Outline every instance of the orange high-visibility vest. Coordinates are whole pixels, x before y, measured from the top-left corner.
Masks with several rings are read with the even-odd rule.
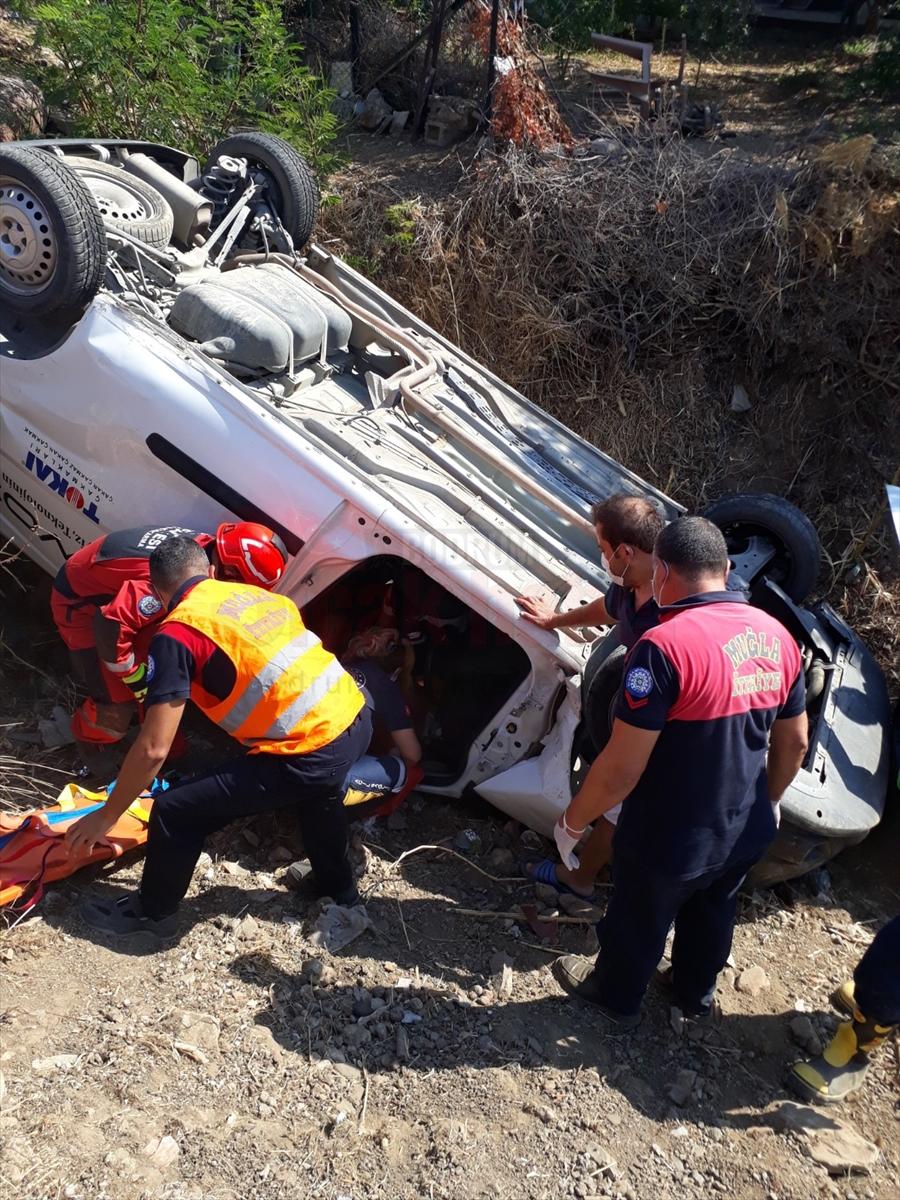
[[[196,584],[164,621],[180,622],[207,636],[230,657],[238,676],[230,695],[222,701],[210,697],[200,686],[192,686],[192,699],[210,719],[253,752],[293,755],[308,753],[325,746],[347,729],[364,705],[364,696],[354,681],[314,633],[306,629],[296,605],[286,597],[253,586],[209,579]]]

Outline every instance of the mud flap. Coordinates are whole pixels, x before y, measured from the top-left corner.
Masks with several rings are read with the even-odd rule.
[[[577,689],[570,689],[559,711],[553,727],[543,741],[541,754],[521,761],[505,771],[476,785],[476,791],[498,809],[544,836],[552,837],[554,823],[571,801],[570,768],[574,736],[580,720],[580,703]]]

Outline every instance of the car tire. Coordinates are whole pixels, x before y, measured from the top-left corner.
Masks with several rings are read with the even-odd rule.
[[[765,857],[752,868],[747,877],[747,882],[754,887],[767,887],[801,877],[830,861],[844,850],[862,840],[861,836],[824,838],[816,833],[801,830],[783,821],[781,826]]]
[[[90,159],[73,156],[65,160],[86,184],[97,204],[105,225],[114,230],[120,230],[146,245],[159,249],[167,247],[172,236],[175,217],[168,202],[156,188],[122,168]]]
[[[305,160],[289,143],[274,135],[257,131],[226,136],[211,149],[204,171],[204,175],[214,166],[218,158],[223,155],[247,160],[249,167],[262,172],[265,176],[270,201],[298,251],[305,247],[312,235],[319,207],[319,191],[312,171]]]
[[[0,305],[18,314],[40,316],[70,312],[73,318],[89,304],[101,286],[106,264],[106,242],[102,218],[87,186],[68,166],[51,154],[30,147],[0,147]]]
[[[586,664],[582,687],[582,722],[585,738],[582,743],[585,751],[591,750],[594,758],[604,749],[611,735],[615,706],[621,686],[624,663],[628,651],[612,634],[600,642]]]
[[[821,547],[815,528],[806,516],[794,505],[780,497],[768,494],[739,493],[722,497],[708,506],[702,514],[717,525],[723,532],[731,555],[739,555],[748,538],[758,536],[769,542],[775,551],[775,558],[759,573],[778,585],[795,603],[802,604],[815,586],[821,564]],[[759,577],[745,580],[751,589],[759,582]]]

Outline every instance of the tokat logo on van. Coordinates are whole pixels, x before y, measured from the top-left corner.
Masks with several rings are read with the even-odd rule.
[[[25,463],[26,469],[34,475],[51,490],[60,496],[94,523],[99,524],[96,502],[87,500],[83,492],[57,470],[46,463],[32,451],[28,451]]]

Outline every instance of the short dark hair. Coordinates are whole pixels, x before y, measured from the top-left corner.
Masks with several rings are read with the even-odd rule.
[[[178,535],[166,539],[152,551],[149,561],[150,574],[153,585],[165,591],[170,591],[193,575],[208,573],[209,559],[206,550],[191,537],[183,535]]]
[[[615,547],[622,543],[626,543],[651,554],[657,537],[666,522],[657,504],[647,498],[626,493],[618,493],[592,504],[591,519],[595,526],[600,526],[605,540]]]
[[[705,576],[723,574],[728,567],[729,559],[726,541],[721,531],[712,521],[700,516],[683,516],[667,525],[658,535],[654,549],[656,557],[667,564],[688,581],[693,581]]]

